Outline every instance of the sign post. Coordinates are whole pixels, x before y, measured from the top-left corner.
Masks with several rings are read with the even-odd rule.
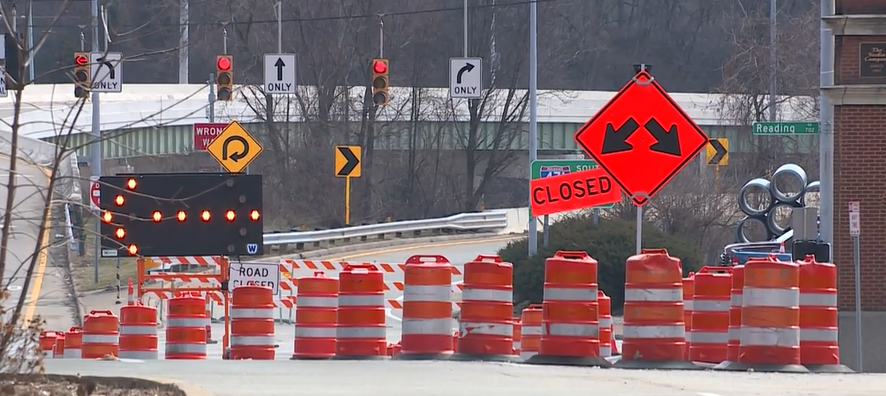
[[[856,342],[857,372],[863,372],[863,360],[862,356],[863,350],[862,334],[861,307],[860,246],[860,233],[861,229],[860,212],[860,202],[854,201],[848,203],[849,225],[849,231],[853,244],[853,257],[855,289],[855,314]]]
[[[710,141],[705,133],[668,94],[649,73],[647,64],[635,65],[636,74],[606,105],[575,133],[575,142],[602,168],[612,177],[626,195],[630,196],[637,209],[637,234],[636,249],[638,255],[642,249],[642,208],[696,156]],[[646,103],[638,108],[635,103]],[[630,139],[633,135],[641,138]]]
[[[336,177],[345,178],[345,208],[344,219],[345,225],[349,225],[350,221],[350,186],[351,178],[359,178],[362,174],[362,146],[336,146],[334,152],[334,173]]]

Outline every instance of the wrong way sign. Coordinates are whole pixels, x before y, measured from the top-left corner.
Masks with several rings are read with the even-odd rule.
[[[274,295],[279,295],[279,288],[280,270],[277,264],[243,262],[241,263],[231,263],[229,267],[229,275],[230,289],[233,290],[239,287],[249,285],[268,287],[272,290]]]

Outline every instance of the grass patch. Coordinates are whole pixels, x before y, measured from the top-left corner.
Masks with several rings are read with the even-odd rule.
[[[72,252],[71,259],[74,284],[78,291],[89,291],[116,288],[117,258],[100,258],[98,268],[98,283],[94,278],[94,264],[96,236],[94,229],[95,219],[94,215],[87,215],[84,220],[87,231],[83,233],[86,238],[85,254],[81,256],[76,252]],[[137,267],[136,260],[132,258],[120,258],[120,268],[121,290],[125,293],[129,277],[136,281]]]

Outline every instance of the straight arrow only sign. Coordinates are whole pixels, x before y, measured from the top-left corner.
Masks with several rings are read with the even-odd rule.
[[[265,54],[264,59],[264,94],[295,94],[297,89],[296,80],[297,71],[296,58],[296,54]]]

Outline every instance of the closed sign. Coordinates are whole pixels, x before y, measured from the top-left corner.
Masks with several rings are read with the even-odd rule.
[[[229,270],[229,279],[230,289],[233,290],[241,286],[250,285],[268,287],[272,290],[274,295],[279,295],[279,283],[280,273],[278,264],[252,263],[231,263]]]

